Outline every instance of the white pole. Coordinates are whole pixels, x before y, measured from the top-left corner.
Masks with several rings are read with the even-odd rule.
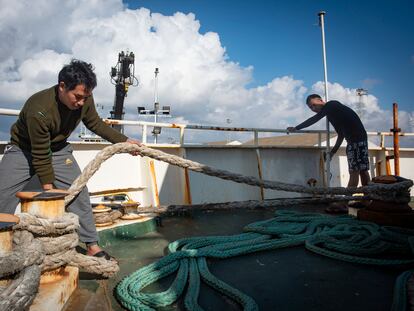
[[[326,57],[325,35],[324,24],[324,16],[326,13],[325,11],[321,11],[318,13],[319,19],[319,23],[321,27],[322,39],[323,60],[324,70],[324,80],[325,98],[325,102],[329,101],[328,88],[327,66]],[[331,175],[330,168],[330,158],[329,155],[326,159],[326,184],[328,188],[330,185],[330,179]],[[330,149],[330,128],[328,119],[326,119],[327,142],[326,147],[326,152],[329,153]]]
[[[155,68],[155,79],[154,96],[154,122],[157,123],[158,105],[158,75],[159,71],[158,68]],[[156,145],[157,141],[157,134],[154,133],[154,142]]]
[[[0,115],[14,116],[18,116],[20,112],[20,110],[10,109],[0,108]]]

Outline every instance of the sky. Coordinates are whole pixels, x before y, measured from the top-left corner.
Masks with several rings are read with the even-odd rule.
[[[94,64],[99,86],[94,91],[95,102],[104,107],[100,115],[107,117],[113,105],[115,88],[110,82],[109,75],[110,68],[115,65],[120,51],[130,51],[135,53],[135,72],[139,82],[138,87],[130,87],[125,103],[125,119],[153,121],[137,114],[136,106],[152,107],[154,100],[154,69],[159,67],[158,84],[158,98],[161,105],[171,105],[172,118],[160,120],[166,122],[242,127],[283,128],[296,125],[313,114],[304,104],[307,95],[314,93],[324,94],[324,79],[321,36],[317,13],[326,10],[325,24],[329,99],[338,100],[358,111],[368,131],[388,131],[392,126],[392,102],[399,103],[399,125],[405,132],[414,132],[414,39],[414,2],[410,0],[380,1],[302,1],[166,0],[123,1],[117,0],[76,0],[68,1],[46,0],[0,0],[0,108],[20,109],[30,95],[55,84],[59,70],[74,57]],[[10,127],[15,118],[1,116],[0,121],[0,140],[8,140]],[[365,88],[369,94],[360,99],[356,94],[356,88]],[[323,128],[325,124],[322,120],[312,128]],[[137,134],[128,127],[127,134],[133,136]]]

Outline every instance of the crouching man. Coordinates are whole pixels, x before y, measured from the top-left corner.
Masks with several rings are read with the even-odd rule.
[[[117,143],[126,141],[140,145],[139,141],[131,139],[110,127],[102,121],[96,111],[92,93],[97,84],[96,77],[91,64],[77,60],[72,60],[70,64],[64,66],[58,74],[58,84],[36,93],[29,98],[22,109],[16,122],[12,125],[10,144],[6,147],[3,159],[0,163],[0,212],[13,214],[18,204],[16,193],[22,190],[36,173],[44,190],[50,190],[54,188],[67,189],[81,173],[78,165],[72,154],[73,149],[67,140],[81,120],[88,129],[112,143]],[[98,238],[91,207],[88,191],[86,186],[67,207],[68,211],[75,213],[79,216],[80,225],[79,234],[80,240],[87,245],[87,254],[91,256],[103,257],[108,260],[113,258],[98,246]]]

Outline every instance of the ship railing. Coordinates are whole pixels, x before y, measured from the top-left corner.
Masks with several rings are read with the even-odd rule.
[[[114,119],[104,119],[104,122],[111,125],[138,126],[142,126],[142,142],[147,144],[147,138],[148,128],[154,127],[169,128],[174,128],[179,130],[179,145],[185,145],[184,135],[186,130],[195,130],[216,131],[239,132],[249,132],[253,133],[254,137],[254,141],[253,145],[258,147],[259,143],[259,133],[287,133],[286,129],[262,128],[234,127],[209,126],[207,125],[185,124],[171,123],[165,123],[141,121],[113,120]],[[311,133],[318,134],[318,146],[322,146],[323,133],[325,136],[327,132],[323,130],[301,130],[294,133]],[[331,134],[335,134],[335,132],[331,132]]]
[[[103,119],[108,124],[118,124],[126,126],[142,126],[142,142],[147,143],[147,138],[148,128],[155,127],[155,126],[163,128],[174,128],[179,129],[179,145],[183,146],[185,143],[184,136],[185,138],[185,130],[195,130],[218,131],[241,132],[252,132],[254,137],[253,146],[259,146],[259,133],[276,133],[287,134],[287,129],[263,128],[235,127],[216,126],[170,123],[165,123],[141,121],[131,121],[123,120]],[[391,132],[383,132],[380,131],[376,132],[367,132],[367,136],[375,136],[379,137],[379,143],[378,147],[381,149],[388,149],[385,145],[385,137],[395,135]],[[318,140],[317,147],[323,147],[323,138],[326,137],[327,131],[325,130],[298,130],[293,133],[312,133],[318,135]],[[398,132],[399,136],[414,137],[414,133],[404,132]],[[336,132],[332,131],[331,130],[330,135],[336,135]]]
[[[179,130],[179,145],[181,146],[185,145],[185,130],[192,130],[217,131],[238,132],[248,132],[253,133],[253,146],[259,146],[259,133],[278,133],[285,134],[287,133],[286,129],[237,127],[216,126],[189,124],[167,123],[140,121],[121,120],[107,119],[103,119],[104,122],[110,125],[137,126],[142,128],[142,136],[141,140],[143,143],[147,143],[148,129],[156,127],[165,128],[173,128]],[[367,132],[368,136],[375,136],[379,137],[379,149],[386,150],[385,138],[389,136],[393,136],[394,132],[384,132],[381,131],[377,132]],[[318,135],[318,140],[317,147],[323,147],[323,140],[326,136],[327,132],[326,130],[299,130],[294,133],[313,133]],[[9,116],[19,116],[20,110],[0,108],[0,115]],[[406,132],[399,132],[397,135],[405,137],[414,137],[414,133]],[[332,131],[331,135],[336,133]],[[406,148],[411,150],[412,148]]]

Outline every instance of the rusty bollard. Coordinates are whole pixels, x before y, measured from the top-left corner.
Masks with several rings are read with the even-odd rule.
[[[43,192],[20,192],[15,195],[20,199],[21,205],[21,211],[32,215],[51,220],[58,219],[64,216],[65,210],[64,198],[68,192],[55,189]],[[40,284],[43,284],[57,281],[63,277],[65,267],[60,267],[50,271],[43,272],[41,277]]]
[[[392,202],[377,200],[372,200],[370,204],[365,208],[358,210],[357,216],[359,220],[371,221],[381,225],[395,226],[399,227],[414,228],[414,211],[410,207],[407,202],[402,201],[396,202]],[[404,179],[402,177],[389,175],[385,175],[383,176],[379,176],[372,179],[372,183],[383,184],[392,184]],[[398,194],[405,199],[410,197],[409,189]]]
[[[77,287],[79,271],[77,267],[63,266],[52,270],[43,272],[41,276],[39,291],[29,311],[41,311],[45,310],[52,311],[59,311],[63,309],[66,302]],[[68,192],[64,190],[53,189],[45,192],[19,192],[16,196],[20,199],[22,212],[50,220],[62,218],[65,212],[65,208],[64,199]]]
[[[0,213],[0,255],[6,255],[12,251],[13,247],[13,229],[12,231],[13,226],[19,222],[19,218],[15,215],[7,214]],[[6,279],[0,279],[0,286],[7,286],[11,280]]]

